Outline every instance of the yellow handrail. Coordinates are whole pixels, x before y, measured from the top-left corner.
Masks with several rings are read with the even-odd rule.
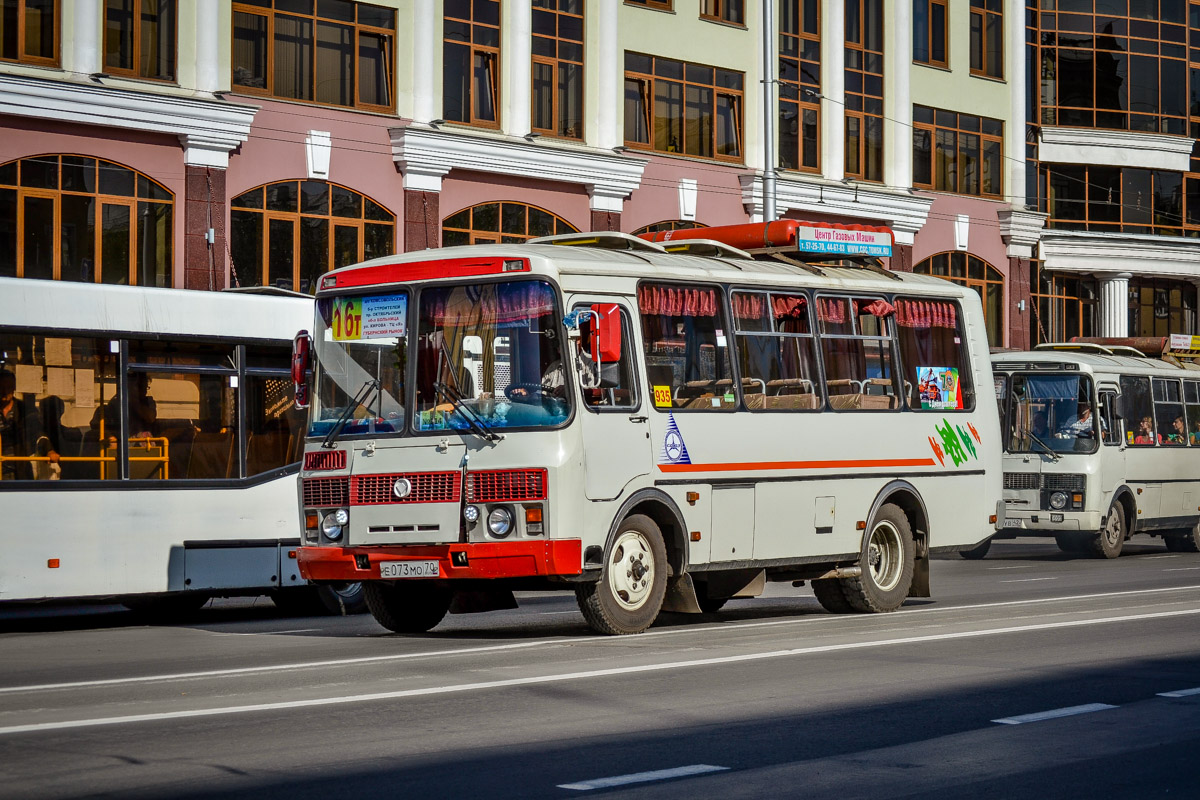
[[[153,441],[162,447],[162,456],[129,456],[129,462],[155,462],[162,463],[162,479],[169,479],[169,440],[165,437],[136,437],[128,439],[131,446],[148,449]],[[118,461],[116,456],[99,455],[101,456],[60,456],[57,461],[71,463],[97,463],[101,465],[101,479],[106,479],[104,465]],[[8,462],[22,463],[51,462],[50,456],[0,456],[0,464]],[[106,451],[113,449],[106,442],[101,442],[101,450]],[[2,439],[0,439],[0,447],[2,447]]]

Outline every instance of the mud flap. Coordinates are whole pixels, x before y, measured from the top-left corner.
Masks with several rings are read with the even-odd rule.
[[[668,580],[668,584],[660,611],[665,611],[681,613],[701,613],[694,585],[690,574],[686,573]]]
[[[454,614],[481,613],[498,610],[517,609],[518,605],[512,591],[507,589],[495,589],[491,590],[460,590],[455,592],[449,607],[449,613]]]
[[[915,559],[914,564],[913,577],[909,592],[907,597],[924,598],[931,597],[930,578],[930,561],[928,557],[924,557]]]

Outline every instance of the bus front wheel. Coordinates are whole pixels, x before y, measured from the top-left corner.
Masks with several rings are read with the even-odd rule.
[[[381,625],[396,633],[422,633],[430,630],[440,623],[448,611],[453,594],[449,588],[422,581],[369,581],[362,584],[366,604],[372,615]]]
[[[914,574],[915,547],[908,519],[898,506],[888,503],[880,508],[865,537],[860,559],[861,573],[858,577],[840,579],[845,599],[854,610],[862,612],[889,612],[898,609],[908,595]]]
[[[1099,557],[1110,559],[1119,557],[1123,548],[1126,527],[1123,510],[1120,503],[1114,503],[1105,517],[1100,530],[1092,539],[1090,543],[1092,552]]]
[[[648,516],[635,514],[623,521],[605,559],[605,563],[599,582],[576,585],[577,603],[589,627],[600,633],[614,635],[635,634],[645,631],[657,618],[665,595],[667,564],[665,544],[658,526]]]

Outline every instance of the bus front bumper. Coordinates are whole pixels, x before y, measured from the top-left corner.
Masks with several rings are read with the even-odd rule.
[[[510,542],[464,543],[433,545],[358,547],[299,547],[296,556],[301,576],[308,580],[350,582],[382,579],[380,564],[399,562],[438,562],[437,577],[445,579],[493,579],[526,577],[579,575],[582,571],[582,546],[580,540],[562,540],[540,541],[519,540]]]
[[[1060,532],[1079,531],[1099,531],[1101,524],[1101,516],[1099,512],[1083,511],[1066,511],[1062,512],[1044,511],[1018,511],[1009,506],[1005,514],[1002,531],[1013,533],[1020,532],[1024,535],[1052,534]]]

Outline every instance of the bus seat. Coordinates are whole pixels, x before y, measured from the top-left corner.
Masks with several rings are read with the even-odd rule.
[[[795,393],[770,396],[766,398],[766,408],[771,409],[802,410],[814,410],[819,408],[819,399],[816,394],[808,393]]]
[[[764,395],[760,393],[749,393],[744,396],[744,401],[747,408],[753,410],[761,410],[768,406],[764,403],[768,398]],[[768,407],[775,407],[773,405]]]
[[[895,408],[896,397],[888,395],[844,394],[831,394],[829,397],[830,407],[837,410],[885,410]]]
[[[192,444],[187,471],[187,478],[223,478],[232,477],[232,470],[234,447],[233,431],[201,432],[196,434]]]

